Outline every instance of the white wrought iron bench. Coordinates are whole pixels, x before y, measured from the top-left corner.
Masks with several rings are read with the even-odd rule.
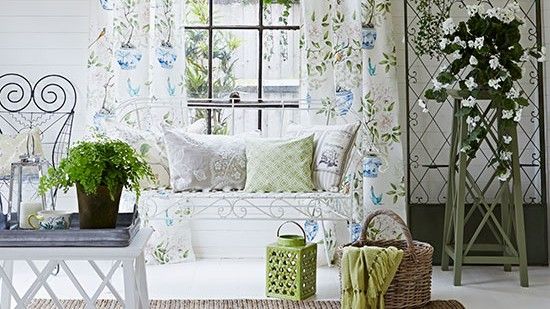
[[[194,220],[315,220],[320,222],[320,228],[326,242],[325,221],[343,221],[350,224],[354,221],[354,192],[328,192],[322,191],[308,192],[252,193],[240,191],[184,192],[173,192],[169,189],[161,188],[156,190],[147,190],[142,193],[138,207],[141,213],[146,212],[149,217],[162,219],[167,208],[176,207],[183,210]],[[327,125],[331,115],[320,116],[320,114],[335,112],[333,108],[300,101],[265,101],[261,103],[217,101],[196,101],[186,104],[184,99],[159,100],[137,100],[133,99],[122,103],[109,117],[114,117],[114,121],[125,123],[142,130],[158,130],[160,122],[172,125],[180,125],[189,124],[198,110],[215,115],[218,120],[222,119],[229,134],[239,133],[260,126],[263,136],[281,136],[286,125],[291,122],[303,124],[313,117],[326,117]],[[325,245],[326,261],[330,261],[328,249]],[[210,128],[213,129],[220,122],[212,124]],[[350,240],[354,232],[350,229]]]

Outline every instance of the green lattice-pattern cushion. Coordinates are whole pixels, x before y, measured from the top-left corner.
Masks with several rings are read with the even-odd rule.
[[[303,192],[312,191],[314,187],[312,179],[312,165],[314,146],[313,134],[309,136],[289,139],[249,139],[246,143],[247,171],[246,185],[244,190],[250,192]]]

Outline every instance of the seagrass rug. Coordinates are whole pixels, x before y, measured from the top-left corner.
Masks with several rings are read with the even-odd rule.
[[[238,300],[151,300],[151,309],[339,309],[340,305],[339,301],[307,301],[297,302],[280,300],[246,299]],[[465,307],[456,300],[436,300],[429,303],[424,309],[464,309]],[[28,308],[31,309],[56,309],[54,304],[51,300],[39,299],[34,301]],[[116,309],[123,308],[114,300],[101,300],[96,303],[96,308],[101,309]],[[62,300],[65,309],[85,309],[84,302],[81,300]]]

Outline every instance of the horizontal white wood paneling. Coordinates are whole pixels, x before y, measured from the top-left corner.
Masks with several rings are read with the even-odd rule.
[[[77,90],[78,99],[74,127],[75,136],[82,136],[85,129],[83,123],[86,104],[86,64],[90,7],[91,2],[87,0],[0,0],[0,74],[12,72],[24,75],[32,82],[47,74],[61,74],[73,82]]]
[[[87,36],[88,30],[89,16],[0,16],[0,33],[21,33],[22,35],[26,33],[81,33]]]
[[[84,1],[75,0],[55,1],[33,0],[29,1],[15,0],[2,0],[0,3],[0,17],[7,16],[39,16],[56,17],[75,16],[88,17],[88,9],[82,9],[88,6],[88,1],[84,0]]]
[[[33,49],[22,48],[20,49],[6,49],[2,50],[2,57],[0,57],[0,65],[12,65],[16,63],[23,66],[33,65],[34,66],[64,66],[68,67],[75,66],[82,67],[82,62],[86,59],[82,56],[86,53],[86,49],[71,49],[55,48]]]
[[[10,32],[0,32],[0,49],[46,49],[50,48],[55,49],[73,49],[77,48],[82,49],[87,48],[88,44],[88,34],[84,35],[83,33],[40,33],[34,32],[30,33]]]

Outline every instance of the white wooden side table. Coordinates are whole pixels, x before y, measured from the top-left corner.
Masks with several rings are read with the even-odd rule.
[[[51,298],[57,308],[64,308],[55,293],[47,282],[56,266],[60,266],[82,297],[88,309],[96,308],[95,302],[105,288],[109,289],[116,299],[128,309],[144,309],[149,308],[149,302],[144,255],[144,249],[152,233],[152,229],[140,229],[128,247],[32,247],[0,248],[0,260],[5,261],[0,267],[0,277],[2,284],[0,296],[0,308],[5,309],[11,308],[11,298],[17,303],[15,308],[22,309],[26,308],[40,289],[44,288]],[[86,293],[78,279],[66,262],[73,260],[89,261],[88,262],[102,281],[92,297]],[[13,263],[18,260],[26,262],[35,274],[36,278],[22,296],[18,293],[13,284]],[[121,297],[111,282],[113,275],[122,264],[124,283],[124,298]],[[114,261],[110,270],[105,274],[98,266],[96,262],[102,260]],[[43,260],[49,261],[43,269],[39,270],[34,261]]]

